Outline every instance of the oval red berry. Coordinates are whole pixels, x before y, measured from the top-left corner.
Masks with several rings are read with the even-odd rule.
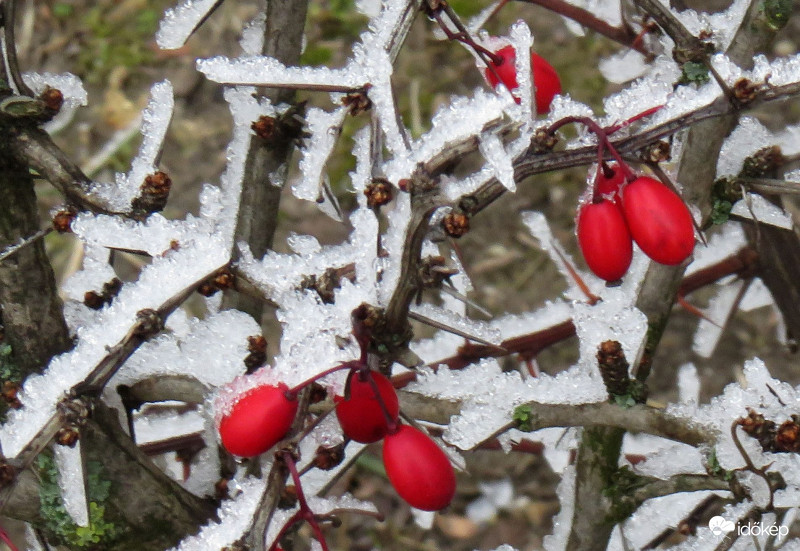
[[[336,397],[336,414],[345,435],[355,441],[362,443],[370,443],[378,441],[388,433],[388,423],[383,408],[376,397],[375,392],[370,380],[374,381],[384,405],[392,420],[396,421],[399,414],[399,401],[395,390],[390,380],[380,373],[371,371],[366,373],[363,380],[361,372],[354,372],[349,379],[349,398]]]
[[[454,470],[445,453],[426,435],[417,429],[403,424],[394,434],[387,435],[384,440],[383,459],[388,478],[399,495],[412,506],[421,510],[432,511],[443,509],[451,502],[455,494],[456,482]]]
[[[577,224],[577,235],[580,248],[586,262],[590,269],[599,277],[607,281],[616,281],[623,277],[631,263],[633,250],[631,236],[621,210],[616,204],[602,197],[599,202],[585,205],[580,209]]]
[[[622,202],[623,210],[631,235],[642,250],[654,261],[668,265],[678,265],[691,255],[695,242],[693,220],[691,214],[681,198],[661,182],[649,177],[642,176],[625,186],[622,193]]]
[[[223,446],[232,454],[244,457],[253,457],[266,451],[284,438],[291,426],[298,408],[298,402],[285,396],[288,387],[284,384],[276,386],[266,385],[255,388],[247,392],[235,402],[228,414],[222,418],[218,428]]]
[[[543,58],[531,51],[531,66],[535,88],[535,101],[537,113],[545,113],[549,111],[550,105],[554,97],[561,92],[561,85],[559,77],[555,69]],[[495,54],[501,58],[500,63],[493,63],[491,68],[487,67],[484,72],[488,82],[494,89],[500,81],[512,92],[518,87],[515,64],[515,50],[513,46],[509,45],[498,50]]]
[[[616,163],[610,163],[604,167],[599,167],[595,182],[595,196],[601,196],[611,200],[616,204],[620,204],[620,190],[625,181],[624,173],[618,167]]]

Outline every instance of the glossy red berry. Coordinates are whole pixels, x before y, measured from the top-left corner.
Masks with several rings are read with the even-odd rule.
[[[535,88],[535,101],[537,113],[547,113],[554,96],[561,93],[561,85],[559,77],[555,69],[543,58],[531,51],[531,66]],[[515,64],[515,48],[511,45],[507,45],[494,53],[502,59],[499,64],[492,63],[493,70],[487,67],[484,71],[488,83],[494,88],[500,81],[513,93],[518,86]]]
[[[233,405],[229,413],[222,418],[219,425],[219,431],[223,446],[232,454],[244,457],[253,457],[266,451],[284,438],[291,426],[298,408],[297,400],[287,398],[285,394],[289,388],[282,383],[277,386],[268,385],[257,387],[245,393]]]
[[[693,221],[691,214],[681,198],[661,182],[650,177],[640,176],[625,186],[622,193],[622,202],[623,210],[631,235],[643,252],[656,262],[669,265],[681,264],[692,252],[695,244]]]
[[[621,210],[615,203],[605,198],[601,197],[598,201],[587,204],[580,208],[577,223],[577,235],[580,248],[586,262],[590,269],[599,277],[607,281],[616,281],[623,277],[630,265],[633,251],[631,235]]]
[[[456,486],[455,473],[446,454],[425,434],[413,427],[403,424],[395,433],[387,435],[384,440],[383,459],[387,475],[392,485],[400,496],[413,507],[428,511],[440,510],[449,505],[455,493]]]
[[[595,182],[595,196],[601,196],[611,200],[616,204],[621,204],[620,199],[620,191],[621,187],[625,182],[625,176],[623,172],[616,163],[610,163],[606,165],[599,167]]]
[[[370,378],[374,382],[389,415],[396,421],[399,414],[399,404],[396,392],[390,380],[382,374],[373,371],[365,372],[352,372],[348,382],[349,392],[349,398],[336,396],[336,414],[345,435],[355,441],[362,443],[370,443],[378,441],[386,435],[388,431],[386,416],[376,396]]]

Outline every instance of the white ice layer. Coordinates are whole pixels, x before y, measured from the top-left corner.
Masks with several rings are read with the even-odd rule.
[[[351,62],[346,67],[339,69],[331,69],[324,67],[288,67],[272,57],[250,55],[232,59],[223,56],[197,60],[197,68],[210,80],[226,84],[249,85],[294,86],[299,88],[350,89],[360,88],[367,80],[359,66]]]
[[[575,495],[576,473],[574,465],[570,465],[564,471],[557,489],[557,493],[559,498],[560,508],[559,513],[553,518],[553,533],[544,537],[543,542],[543,546],[546,551],[562,551],[566,548],[567,542],[572,525],[575,508]]]
[[[219,4],[219,0],[185,0],[182,4],[166,11],[160,23],[156,36],[156,41],[160,48],[168,50],[177,49],[184,45],[186,41],[214,7]]]
[[[412,311],[415,313],[440,323],[481,339],[492,344],[499,345],[503,339],[501,332],[497,329],[492,328],[488,323],[467,318],[458,313],[427,303],[412,306]]]
[[[742,117],[738,125],[726,139],[723,144],[717,164],[717,178],[730,177],[735,177],[741,172],[745,159],[760,150],[775,143],[775,137],[756,119],[752,117]]]
[[[23,80],[31,89],[37,95],[41,94],[45,89],[50,88],[57,89],[62,93],[64,102],[63,108],[74,108],[87,105],[88,101],[87,93],[80,78],[73,74],[69,73],[63,73],[59,74],[46,72],[42,73],[32,72],[27,72],[22,75]]]
[[[292,186],[293,193],[296,197],[310,201],[316,201],[323,195],[320,189],[327,161],[332,153],[341,132],[341,126],[348,112],[348,107],[341,107],[331,112],[316,108],[310,108],[306,114],[306,124],[308,131],[311,135],[306,141],[306,145],[302,150],[302,157],[299,164],[302,175],[301,179]]]
[[[736,202],[731,210],[731,214],[748,219],[753,219],[760,223],[764,223],[787,229],[792,229],[793,225],[793,221],[791,215],[778,206],[758,194],[752,193],[747,193],[744,199]]]
[[[79,439],[73,447],[58,445],[53,447],[55,461],[58,471],[58,482],[64,507],[76,525],[85,527],[89,525],[89,512],[86,491],[86,483],[81,448],[81,443]]]

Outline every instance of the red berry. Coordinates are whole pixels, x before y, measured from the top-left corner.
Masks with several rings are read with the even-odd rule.
[[[620,190],[625,181],[625,176],[616,163],[610,163],[598,168],[598,172],[595,182],[595,196],[603,196],[612,200],[615,204],[619,204]]]
[[[370,443],[378,441],[386,435],[388,431],[386,416],[376,396],[370,379],[374,381],[382,401],[393,420],[397,420],[399,413],[399,404],[396,392],[390,380],[378,372],[359,372],[352,373],[348,380],[349,392],[349,399],[336,396],[336,414],[342,427],[344,434],[353,440],[362,443]]]
[[[298,406],[297,400],[287,398],[285,394],[289,388],[282,383],[277,386],[268,385],[257,387],[243,394],[232,407],[229,413],[220,420],[219,431],[223,446],[232,454],[244,457],[253,457],[266,451],[286,436],[293,422]]]
[[[633,238],[642,250],[653,260],[663,264],[672,265],[681,264],[692,252],[695,244],[693,221],[691,214],[681,198],[661,182],[649,177],[641,176],[625,186],[622,193],[622,203],[624,215]]]
[[[561,93],[561,85],[559,77],[555,69],[543,58],[531,51],[531,65],[535,88],[535,101],[537,113],[547,113],[554,96]],[[493,63],[494,71],[488,67],[484,70],[487,81],[494,89],[500,81],[504,84],[508,90],[513,92],[518,86],[515,64],[515,50],[513,46],[509,45],[498,50],[495,54],[501,58],[501,62],[497,64]],[[521,102],[517,97],[517,103]]]
[[[384,440],[383,457],[384,465],[390,482],[400,496],[413,507],[428,511],[440,510],[449,505],[455,493],[456,483],[454,470],[446,454],[426,435],[417,429],[407,425],[401,425],[396,433],[387,435]]]
[[[607,281],[617,281],[628,271],[632,258],[632,239],[621,210],[615,203],[604,198],[600,198],[599,202],[587,204],[580,208],[577,224],[577,234],[579,246],[589,268],[599,277]]]

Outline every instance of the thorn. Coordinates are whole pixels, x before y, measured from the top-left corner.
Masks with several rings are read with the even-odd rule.
[[[437,321],[426,317],[414,312],[409,312],[408,316],[410,318],[435,328],[446,331],[472,341],[485,345],[502,352],[502,353],[507,354],[508,350],[483,339]]]
[[[493,318],[492,314],[482,307],[459,292],[450,284],[448,285],[443,285],[441,288],[442,291],[459,300],[473,308],[488,318]]]
[[[569,262],[556,245],[557,244],[551,242],[552,247],[564,265],[570,275],[587,298],[590,305],[594,305],[601,300],[598,296],[592,293],[589,288],[580,276],[574,266]]]
[[[687,301],[681,294],[677,298],[677,302],[683,309],[692,314],[704,320],[721,329],[723,327],[710,318],[701,310]]]

